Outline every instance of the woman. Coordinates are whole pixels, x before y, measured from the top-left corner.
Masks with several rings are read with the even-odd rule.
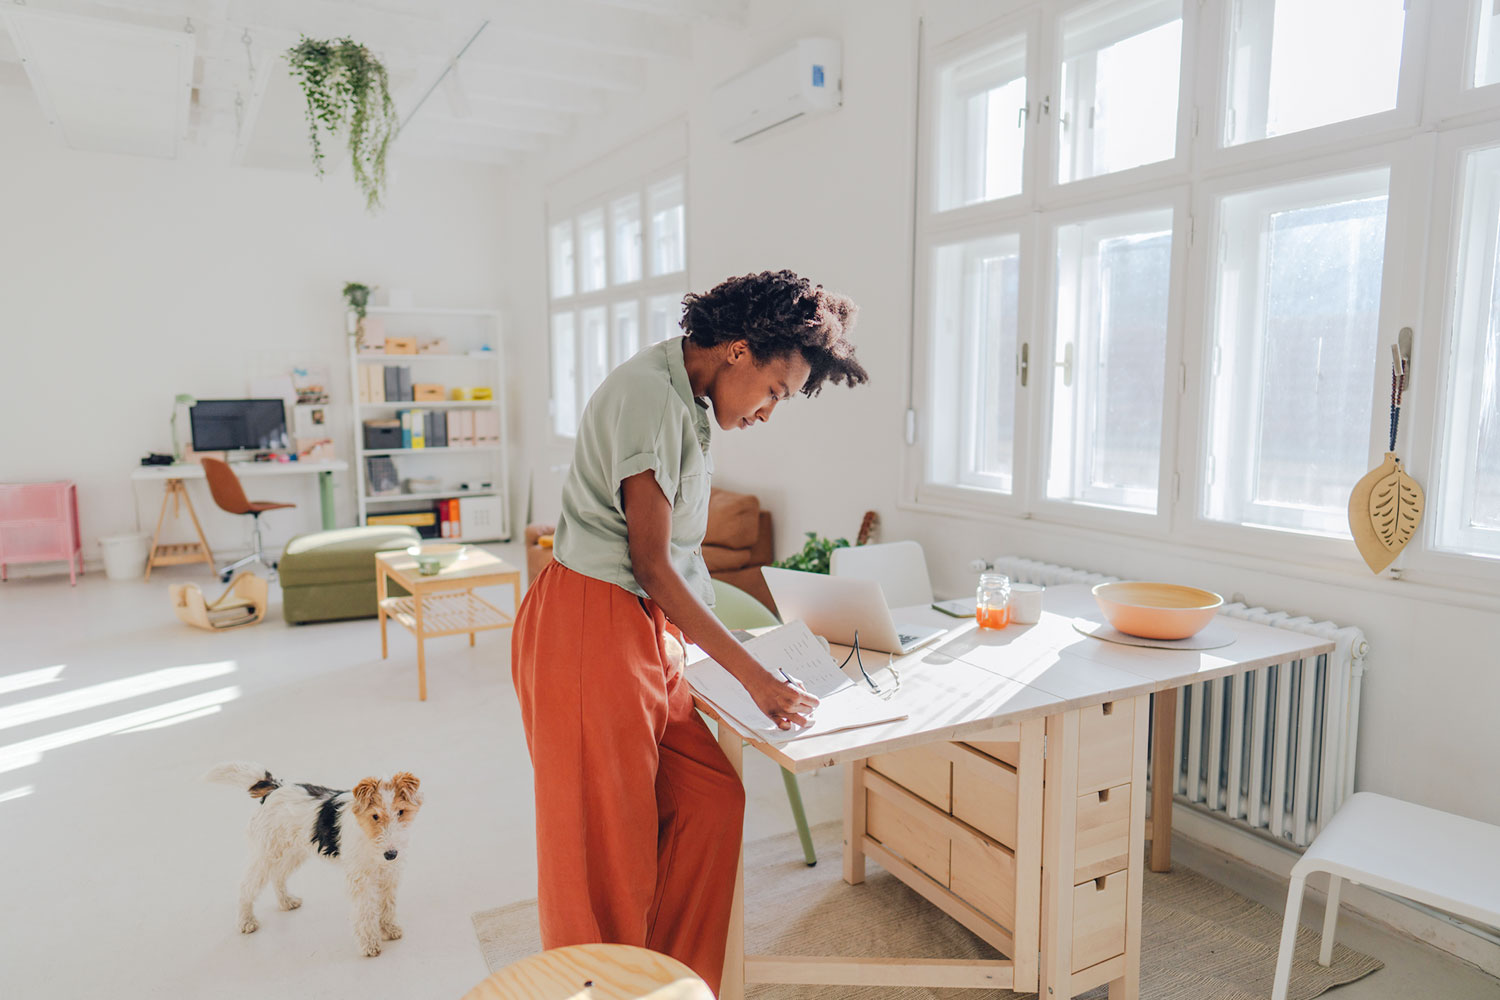
[[[695,708],[682,672],[684,634],[731,672],[780,728],[804,724],[818,700],[757,662],[712,615],[713,589],[699,550],[705,534],[712,467],[708,410],[723,431],[764,423],[793,394],[816,395],[826,381],[855,385],[868,380],[848,340],[855,304],[785,270],[730,279],[704,294],[684,298],[683,336],[647,348],[612,372],[591,398],[581,418],[555,539],[554,560],[533,581],[518,612],[512,645],[513,672],[535,774],[541,930],[545,948],[593,942],[633,943],[678,958],[718,991],[742,834],[744,788]]]

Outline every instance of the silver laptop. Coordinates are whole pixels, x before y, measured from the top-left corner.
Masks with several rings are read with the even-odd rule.
[[[857,630],[861,647],[867,650],[905,654],[944,634],[946,629],[894,622],[879,583],[871,580],[764,567],[762,573],[784,621],[803,620],[814,633],[833,643],[852,645]]]

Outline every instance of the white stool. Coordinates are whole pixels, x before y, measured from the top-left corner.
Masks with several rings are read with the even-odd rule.
[[[1329,873],[1328,903],[1323,927],[1319,964],[1330,965],[1335,934],[1341,880],[1345,879],[1407,898],[1482,924],[1500,924],[1500,827],[1373,793],[1363,792],[1352,795],[1293,867],[1273,988],[1273,1000],[1286,1000],[1305,881],[1309,872]]]

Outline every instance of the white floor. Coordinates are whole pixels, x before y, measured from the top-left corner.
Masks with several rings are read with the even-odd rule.
[[[534,896],[534,848],[530,770],[509,677],[508,632],[487,632],[471,650],[463,637],[434,640],[428,646],[429,701],[417,701],[414,641],[393,626],[390,659],[382,661],[374,621],[290,627],[279,620],[219,636],[180,626],[167,604],[167,583],[189,580],[216,594],[217,585],[202,568],[172,567],[145,583],[110,582],[91,572],[73,589],[64,576],[19,578],[0,589],[0,997],[457,997],[486,974],[469,921],[474,911]],[[258,906],[262,929],[246,937],[235,929],[234,900],[245,852],[243,828],[256,804],[241,792],[200,781],[208,766],[233,757],[259,761],[281,778],[349,788],[359,777],[409,768],[422,779],[426,802],[414,833],[398,912],[406,934],[373,960],[357,954],[337,869],[312,862],[291,879],[304,907],[281,913],[267,893]],[[1346,920],[1347,942],[1384,958],[1388,968],[1337,994],[1339,1000],[1421,996],[1496,997],[1500,984],[1426,947]],[[749,838],[784,831],[791,826],[779,772],[765,759],[749,754]],[[813,823],[840,816],[840,774],[825,772],[800,779]],[[497,546],[495,552],[517,563],[518,546]],[[1257,888],[1279,909],[1273,884]],[[1228,881],[1235,871],[1208,872]]]

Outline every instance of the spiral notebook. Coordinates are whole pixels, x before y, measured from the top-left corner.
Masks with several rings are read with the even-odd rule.
[[[724,668],[696,647],[689,647],[685,676],[694,693],[713,706],[720,716],[745,738],[780,745],[797,739],[907,719],[907,713],[882,700],[844,674],[823,645],[803,621],[795,621],[748,640],[743,644],[769,669],[784,671],[821,700],[808,726],[782,730],[758,708],[746,689]]]

